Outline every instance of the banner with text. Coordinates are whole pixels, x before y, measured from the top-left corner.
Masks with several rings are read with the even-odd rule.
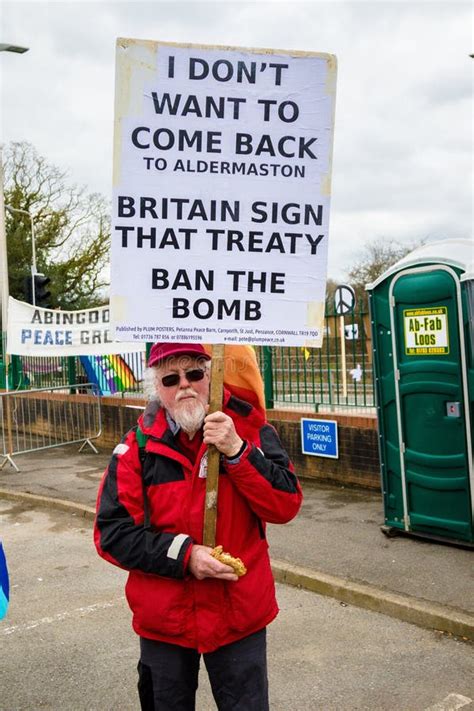
[[[113,340],[110,331],[110,311],[108,306],[76,311],[53,310],[36,307],[9,297],[8,310],[7,353],[16,355],[49,356],[90,355],[104,355],[140,352],[146,348],[144,343],[122,343]]]
[[[154,340],[320,346],[323,334],[336,76],[336,57],[327,54],[180,45],[120,38],[117,43],[112,252],[111,314],[116,338],[123,340]]]

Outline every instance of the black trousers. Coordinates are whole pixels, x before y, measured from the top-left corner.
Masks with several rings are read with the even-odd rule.
[[[247,637],[203,655],[214,698],[219,711],[269,711],[266,651],[266,630],[264,629]],[[195,711],[195,698],[198,682],[200,655],[196,650],[143,638],[140,638],[141,657],[138,666],[139,677],[138,688],[142,711]]]

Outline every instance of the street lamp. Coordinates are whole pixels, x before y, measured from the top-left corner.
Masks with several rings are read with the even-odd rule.
[[[2,151],[0,145],[0,291],[2,326],[2,356],[5,369],[5,386],[8,391],[8,375],[9,359],[5,351],[8,310],[9,287],[8,278],[8,268],[5,227],[4,196]],[[4,51],[22,54],[30,49],[7,43],[0,43],[0,52]],[[11,435],[10,433],[9,451],[11,454]]]
[[[4,200],[3,170],[2,153],[2,148],[0,145],[0,295],[2,323],[2,332],[6,332],[8,305],[9,290],[8,275],[8,268],[5,227]],[[10,52],[22,54],[28,51],[29,48],[15,45],[8,43],[0,43],[0,52]]]
[[[32,255],[31,271],[32,289],[32,299],[33,305],[36,305],[35,296],[35,276],[38,272],[37,273],[36,256],[36,240],[34,218],[32,214],[27,210],[22,209],[13,207],[5,204],[5,209],[11,214],[18,213],[27,215],[29,217],[31,226]]]
[[[29,48],[24,47],[10,44],[6,43],[0,43],[0,51],[7,51],[15,53],[23,54],[29,50]]]

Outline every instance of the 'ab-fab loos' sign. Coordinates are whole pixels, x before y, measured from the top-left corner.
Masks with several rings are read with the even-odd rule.
[[[447,307],[439,307],[421,308],[404,310],[403,315],[404,319],[405,353],[408,355],[440,355],[449,354],[448,323]]]
[[[186,340],[213,343],[237,343],[321,346],[325,295],[336,74],[336,57],[327,54],[194,46],[121,39],[117,43],[116,110],[115,119],[111,310],[117,338],[124,340]]]

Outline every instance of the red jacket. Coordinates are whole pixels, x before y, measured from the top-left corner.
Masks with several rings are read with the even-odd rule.
[[[140,452],[134,427],[116,448],[99,490],[94,536],[98,553],[107,560],[130,571],[126,587],[126,595],[133,614],[133,626],[138,635],[209,652],[265,627],[278,613],[265,533],[265,522],[284,523],[292,519],[301,507],[302,493],[287,454],[282,448],[277,433],[252,406],[226,392],[224,410],[234,421],[237,432],[249,444],[238,462],[233,463],[221,457],[219,484],[216,542],[233,555],[241,558],[247,567],[248,573],[235,582],[211,579],[198,580],[187,572],[186,564],[192,542],[202,543],[205,490],[205,459],[207,446],[202,444],[194,466],[180,450],[178,440],[172,433],[164,411],[151,402],[139,422],[140,428],[148,437],[144,453]],[[143,491],[145,491],[151,526],[146,526]]]

